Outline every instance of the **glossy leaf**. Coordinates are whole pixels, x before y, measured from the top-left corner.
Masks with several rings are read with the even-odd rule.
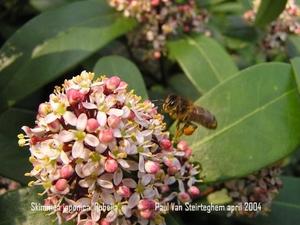
[[[66,5],[57,9],[48,11],[39,15],[25,25],[8,40],[2,48],[0,52],[0,93],[3,103],[0,107],[0,111],[14,104],[28,94],[40,88],[60,75],[117,37],[125,33],[136,25],[136,22],[122,17],[119,14],[109,7],[106,1],[81,1]]]
[[[46,0],[29,0],[29,3],[32,7],[41,12],[44,11],[50,10],[51,9],[56,8],[63,5],[71,2],[72,1],[74,2],[74,0],[55,0],[50,1]],[[78,1],[80,0],[76,0]]]
[[[287,41],[287,48],[286,46],[287,55],[291,58],[295,57],[300,56],[300,37],[297,35],[289,35]]]
[[[28,159],[30,155],[29,148],[28,146],[22,148],[18,146],[18,140],[17,135],[24,132],[21,129],[22,126],[27,125],[34,128],[34,123],[36,114],[30,111],[12,108],[10,108],[0,115],[0,150],[1,148],[0,155],[1,160],[0,167],[1,175],[12,179],[19,182],[26,186],[31,179],[23,175],[32,170],[32,165]]]
[[[250,0],[239,0],[239,1],[243,6],[245,9],[246,10],[251,10],[252,8],[252,4],[254,3]]]
[[[195,0],[195,1],[199,8],[207,7],[207,6],[220,4],[221,3],[225,1],[226,0]]]
[[[284,9],[287,2],[287,0],[263,0],[265,1],[261,1],[261,3],[255,19],[254,24],[258,26],[262,26],[266,25],[270,23],[278,17]]]
[[[197,90],[192,84],[188,78],[182,74],[178,74],[173,76],[168,79],[168,83],[175,93],[178,93],[179,95],[187,97],[194,101],[198,99],[200,97],[200,93]],[[182,88],[184,87],[189,87],[187,88]]]
[[[293,68],[293,72],[295,79],[299,94],[300,92],[300,57],[296,57],[298,58],[291,59],[291,63]]]
[[[40,209],[36,208],[44,204],[43,197],[38,196],[38,191],[42,191],[36,187],[32,188],[27,187],[24,188],[8,192],[0,196],[0,217],[1,219],[0,224],[20,224],[24,225],[39,224],[51,224],[51,220],[55,219],[54,215],[50,217],[44,215],[53,211],[42,211],[40,207]]]
[[[180,225],[179,221],[174,218],[173,218],[171,214],[167,214],[163,217],[165,217],[166,223],[166,224],[173,225]]]
[[[108,56],[100,59],[96,64],[93,70],[97,76],[106,75],[107,77],[116,76],[120,77],[122,81],[123,80],[129,84],[128,89],[129,90],[134,89],[135,91],[134,93],[140,96],[145,100],[148,99],[148,96],[145,84],[144,83],[142,76],[138,68],[129,60],[123,57],[119,56]]]
[[[224,13],[239,14],[243,13],[244,9],[242,5],[236,2],[227,2],[211,7],[210,11],[213,13]]]
[[[209,92],[202,96],[196,103],[207,109],[215,115],[218,121],[218,128],[215,130],[209,130],[204,128],[200,125],[194,134],[190,136],[185,136],[181,138],[188,141],[190,147],[194,152],[194,156],[196,161],[200,162],[202,169],[201,176],[203,176],[204,182],[210,182],[221,181],[241,177],[254,172],[270,164],[275,162],[291,153],[300,143],[300,101],[295,86],[291,68],[288,64],[278,63],[268,63],[251,67],[240,72],[236,75],[217,86]]]
[[[236,39],[241,43],[245,44],[250,42],[254,43],[253,42],[257,41],[258,35],[254,27],[250,26],[245,20],[239,17],[235,16],[229,16],[227,17],[229,24],[224,33],[227,36]]]
[[[237,68],[233,61],[220,45],[211,38],[207,37],[203,35],[195,35],[189,36],[184,36],[183,38],[167,42],[170,52],[175,58],[186,75],[201,94],[205,93],[232,75],[237,72]]]

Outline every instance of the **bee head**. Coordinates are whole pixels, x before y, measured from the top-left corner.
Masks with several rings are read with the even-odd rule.
[[[162,107],[163,112],[167,112],[171,111],[174,107],[176,107],[178,100],[178,95],[174,94],[169,94],[163,104]]]

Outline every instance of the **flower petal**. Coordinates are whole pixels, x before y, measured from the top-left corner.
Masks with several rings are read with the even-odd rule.
[[[95,147],[99,145],[100,143],[99,139],[93,135],[91,134],[86,134],[85,138],[84,139],[85,142],[89,145]]]
[[[112,195],[103,191],[101,194],[101,198],[102,198],[105,204],[113,205],[112,204],[114,203],[114,199]]]
[[[83,172],[84,176],[88,176],[92,174],[95,170],[95,164],[93,162],[89,162],[85,164],[82,169],[82,174]]]
[[[76,141],[75,142],[72,148],[72,155],[74,158],[78,158],[79,157],[83,154],[84,150],[84,146],[82,142]]]
[[[103,127],[105,126],[107,121],[107,117],[106,113],[102,112],[103,111],[98,111],[97,116],[97,120],[100,126]]]
[[[131,209],[135,207],[138,203],[140,199],[140,195],[139,194],[135,192],[136,193],[132,194],[128,201],[128,208]]]
[[[47,115],[44,119],[44,121],[48,124],[52,122],[57,119],[57,115],[53,114],[55,113],[51,113]]]
[[[126,186],[130,188],[136,188],[137,184],[132,178],[124,178],[122,181],[122,183]]]
[[[122,109],[111,108],[107,113],[109,115],[111,115],[122,116],[124,112],[123,111]]]
[[[60,158],[64,165],[65,163],[65,165],[69,164],[70,160],[66,153],[63,151],[60,153]]]
[[[76,128],[79,130],[83,131],[84,130],[85,130],[87,123],[87,119],[88,119],[86,114],[85,113],[81,113],[83,114],[80,114],[77,120]]]
[[[83,107],[87,109],[97,109],[97,106],[95,104],[88,102],[82,102]]]
[[[68,111],[64,113],[63,117],[67,123],[73,126],[76,126],[77,120],[77,118],[74,113],[73,113],[69,111]]]
[[[97,182],[101,187],[109,189],[113,188],[113,186],[112,182],[105,180],[101,179],[97,179]]]
[[[100,208],[98,206],[94,206],[92,210],[91,215],[93,221],[98,221],[100,219],[101,213]]]
[[[74,134],[74,133],[66,131],[67,130],[64,130],[60,132],[58,136],[58,140],[62,142],[68,142],[74,140],[75,135]]]
[[[114,210],[112,210],[107,214],[106,219],[109,223],[113,222],[117,217],[117,212]]]
[[[125,216],[126,217],[128,218],[131,217],[132,213],[131,209],[127,206],[129,205],[122,205],[121,210]]]
[[[123,178],[123,173],[121,169],[119,169],[115,171],[113,177],[113,181],[115,185],[119,185]]]
[[[123,159],[119,159],[117,160],[120,165],[124,168],[126,169],[130,167],[130,166],[127,162],[127,161]]]

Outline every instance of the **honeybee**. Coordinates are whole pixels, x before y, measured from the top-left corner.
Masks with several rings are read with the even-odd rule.
[[[215,117],[212,113],[205,109],[201,107],[194,104],[188,99],[175,94],[171,94],[167,96],[167,97],[162,106],[162,111],[169,114],[172,119],[177,119],[176,128],[176,132],[173,141],[176,142],[178,137],[179,137],[183,134],[190,135],[196,130],[197,126],[191,122],[196,122],[209,129],[217,129],[217,121]],[[180,128],[180,123],[184,123],[184,127]]]

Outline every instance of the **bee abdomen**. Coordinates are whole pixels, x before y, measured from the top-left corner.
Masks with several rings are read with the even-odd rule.
[[[205,109],[201,107],[195,107],[194,112],[190,115],[189,120],[194,121],[200,124],[209,129],[216,129],[217,127],[217,121],[215,117],[212,113]]]

